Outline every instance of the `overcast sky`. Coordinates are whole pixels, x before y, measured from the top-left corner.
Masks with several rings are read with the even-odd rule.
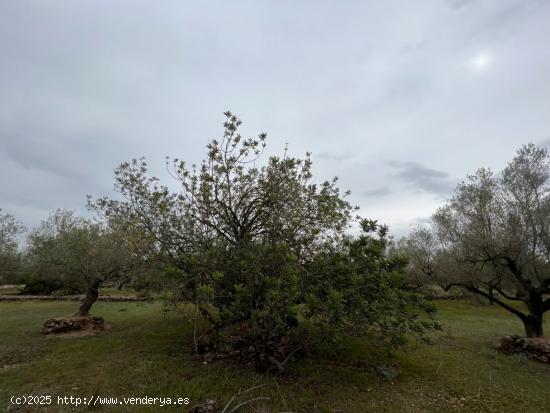
[[[0,207],[31,227],[46,217],[49,211],[62,206],[85,212],[85,194],[96,196],[112,194],[112,171],[120,162],[145,155],[156,173],[162,175],[166,154],[196,163],[204,156],[206,142],[222,133],[223,111],[229,109],[243,118],[243,135],[253,136],[263,131],[268,132],[268,154],[280,154],[287,142],[291,156],[312,152],[317,179],[339,175],[341,189],[351,189],[353,202],[361,206],[361,214],[387,223],[397,236],[426,219],[449,196],[457,182],[482,165],[500,171],[523,142],[546,144],[550,139],[550,1],[521,0],[319,1],[129,1],[95,0],[40,1],[2,0],[0,4]]]

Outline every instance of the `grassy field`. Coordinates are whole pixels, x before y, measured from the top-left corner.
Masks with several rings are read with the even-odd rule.
[[[294,363],[290,376],[273,378],[220,361],[206,364],[192,359],[193,322],[183,313],[163,314],[161,303],[96,303],[94,314],[103,315],[112,328],[93,337],[67,338],[42,336],[39,331],[45,318],[74,313],[76,302],[0,302],[0,410],[29,411],[28,407],[9,406],[9,396],[33,394],[71,396],[180,397],[189,397],[192,403],[184,408],[151,406],[95,407],[94,411],[188,411],[193,404],[202,399],[218,398],[222,407],[236,392],[261,384],[265,385],[242,396],[242,400],[259,397],[270,398],[252,403],[237,411],[285,412],[550,412],[550,366],[500,354],[494,349],[500,336],[505,334],[522,333],[521,325],[516,319],[494,306],[481,305],[466,301],[438,301],[443,331],[434,334],[431,344],[413,343],[408,351],[399,352],[391,366],[399,366],[399,377],[391,381],[367,367],[372,357],[367,345],[358,341],[351,343],[339,355],[327,357],[322,351]],[[34,411],[84,411],[90,408],[62,408],[55,403],[48,407],[41,407]]]

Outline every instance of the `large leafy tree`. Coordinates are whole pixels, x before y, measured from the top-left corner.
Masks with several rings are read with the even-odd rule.
[[[325,293],[325,287],[314,281],[323,275],[316,257],[323,253],[328,254],[345,240],[345,232],[352,222],[354,208],[338,188],[336,179],[315,184],[309,153],[304,159],[289,157],[287,153],[262,160],[267,135],[261,134],[256,138],[244,139],[239,133],[240,119],[227,111],[223,137],[208,142],[206,159],[197,167],[176,159],[167,161],[168,168],[179,187],[175,192],[148,175],[148,166],[144,159],[123,163],[115,172],[115,188],[124,198],[118,200],[103,198],[90,202],[90,206],[108,219],[124,217],[150,240],[153,251],[166,265],[166,271],[182,283],[177,295],[196,304],[202,316],[210,321],[212,329],[198,346],[209,346],[217,350],[238,350],[242,356],[252,357],[262,365],[281,366],[290,354],[300,347],[296,333],[299,307],[304,305],[306,298]],[[355,302],[377,296],[361,295],[361,290],[355,290]]]
[[[99,199],[89,205],[108,219],[123,217],[130,221],[152,241],[154,251],[167,265],[168,273],[180,279],[182,286],[178,295],[196,303],[202,315],[209,320],[214,328],[209,341],[230,342],[228,328],[243,322],[248,324],[241,335],[254,342],[254,354],[271,360],[296,322],[293,306],[299,302],[305,265],[326,240],[338,238],[351,221],[353,208],[336,186],[336,180],[315,184],[312,178],[310,158],[272,157],[260,165],[260,158],[265,147],[266,135],[262,134],[256,138],[244,139],[239,133],[240,119],[227,111],[222,139],[208,142],[206,159],[197,167],[176,159],[166,161],[180,188],[176,193],[159,183],[157,178],[147,176],[147,163],[142,159],[124,163],[115,171],[115,187],[125,200]],[[244,345],[243,339],[234,345]]]
[[[22,265],[22,255],[19,249],[19,238],[25,227],[15,219],[15,217],[9,214],[3,214],[0,208],[0,282],[9,282],[18,281],[21,275]]]
[[[524,325],[526,334],[531,337],[543,335],[543,316],[550,308],[550,209],[550,158],[546,149],[530,144],[523,147],[499,176],[486,169],[481,169],[458,186],[454,196],[434,214],[432,232],[426,229],[417,231],[410,239],[411,262],[415,263],[415,268],[438,279],[440,283],[448,288],[458,286],[488,299],[520,318]],[[512,305],[513,301],[524,304],[523,306]]]
[[[75,215],[73,211],[63,210],[56,210],[37,228],[30,233],[28,240],[28,249],[29,275],[32,279],[53,283],[65,289],[85,292],[85,296],[79,308],[78,315],[87,315],[93,304],[98,300],[100,286],[105,283],[120,281],[133,275],[137,272],[142,262],[131,247],[124,232],[111,225],[91,221]]]

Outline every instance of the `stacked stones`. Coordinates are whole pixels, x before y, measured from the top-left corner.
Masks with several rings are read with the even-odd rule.
[[[514,335],[515,336],[507,336],[502,338],[501,343],[500,350],[505,353],[509,354],[520,353],[526,354],[527,357],[531,359],[550,364],[550,338],[546,338],[542,337],[538,338],[527,338]]]
[[[46,321],[43,325],[42,333],[45,334],[60,333],[72,331],[87,330],[104,330],[104,321],[103,317],[93,316],[75,317],[67,317],[53,318]]]

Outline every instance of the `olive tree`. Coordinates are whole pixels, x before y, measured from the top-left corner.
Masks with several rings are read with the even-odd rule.
[[[139,267],[140,259],[135,255],[123,233],[104,223],[95,222],[75,215],[73,211],[63,210],[56,210],[37,228],[30,233],[28,240],[28,249],[27,253],[31,277],[35,280],[40,280],[52,282],[66,289],[86,293],[77,314],[82,316],[88,314],[92,306],[98,299],[100,286],[107,282],[119,281],[124,278],[130,277]]]
[[[409,235],[399,240],[397,250],[407,255],[409,259],[409,274],[415,279],[424,284],[435,283],[439,280],[440,272],[445,268],[441,266],[442,253],[439,241],[432,228],[423,227],[419,226],[411,231]]]
[[[9,214],[3,214],[0,208],[0,282],[2,283],[18,281],[21,274],[22,260],[22,255],[19,246],[18,238],[24,230],[24,226],[15,219],[15,217]]]
[[[527,336],[531,337],[543,335],[543,316],[550,308],[550,209],[550,158],[546,149],[530,144],[522,147],[500,175],[496,175],[488,169],[481,169],[457,186],[454,196],[434,214],[432,231],[427,238],[418,232],[410,240],[414,248],[410,249],[415,267],[426,274],[437,277],[447,288],[457,286],[484,297],[515,315],[523,322]],[[524,309],[511,304],[511,300],[524,303]]]

